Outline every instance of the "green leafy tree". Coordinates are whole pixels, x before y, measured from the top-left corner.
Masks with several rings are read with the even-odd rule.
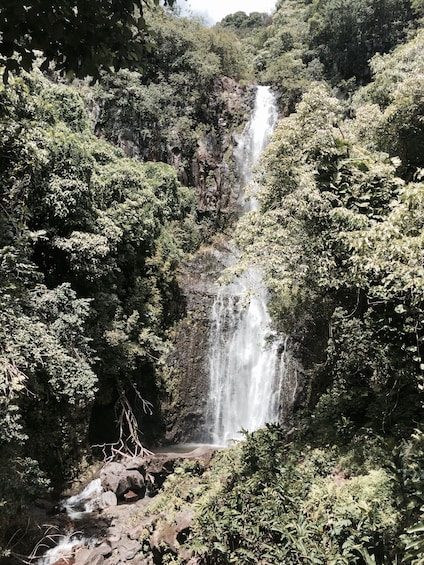
[[[91,439],[97,443],[119,443],[119,450],[143,450],[144,409],[151,412],[149,401],[155,401],[157,370],[166,347],[166,329],[180,313],[175,305],[175,268],[191,241],[190,233],[182,234],[183,224],[192,230],[194,209],[194,193],[179,185],[174,168],[162,163],[143,164],[135,159],[126,159],[121,151],[95,137],[85,113],[83,100],[74,87],[53,84],[39,73],[23,74],[0,89],[0,102],[5,117],[0,126],[1,155],[0,226],[0,295],[1,305],[0,357],[1,361],[0,446],[4,467],[0,497],[7,511],[0,525],[1,537],[15,517],[49,481],[55,486],[75,473],[83,454],[88,453],[91,414],[106,405],[117,412],[105,436],[98,437],[91,427]],[[154,410],[159,429],[160,411],[156,404]]]
[[[321,80],[323,75],[322,64],[317,60],[316,53],[310,52],[308,41],[308,4],[300,0],[290,0],[277,3],[276,10],[272,17],[272,21],[268,27],[251,39],[251,53],[256,75],[261,83],[273,85],[278,93],[279,104],[285,116],[295,110],[295,104],[300,101],[302,94],[306,92],[313,81]]]
[[[291,446],[278,426],[267,426],[267,428],[246,436],[245,441],[239,448],[239,452],[228,456],[218,492],[214,491],[199,504],[193,533],[197,543],[201,542],[199,553],[206,564],[224,564],[234,562],[250,564],[265,562],[295,564],[307,563],[318,564],[390,563],[396,549],[397,522],[399,514],[396,508],[396,496],[391,473],[380,468],[367,470],[363,468],[356,476],[346,477],[339,466],[341,458],[335,449],[312,449],[308,446]],[[216,462],[217,472],[222,462]]]
[[[246,31],[250,32],[253,30],[258,30],[265,27],[270,24],[271,20],[270,16],[265,13],[254,12],[247,14],[241,10],[224,17],[219,23],[219,27],[227,28],[235,32],[239,35],[243,35]]]
[[[146,16],[156,45],[146,60],[143,73],[126,70],[110,75],[104,75],[95,90],[95,99],[100,109],[95,130],[114,144],[120,145],[128,155],[137,157],[144,161],[161,161],[171,164],[176,168],[180,181],[188,186],[194,186],[198,181],[193,163],[196,159],[200,138],[213,148],[215,154],[224,153],[228,130],[239,127],[246,118],[242,109],[224,113],[228,94],[224,84],[235,84],[229,79],[239,79],[247,76],[243,50],[236,36],[220,28],[205,29],[198,22],[159,12]]]
[[[378,0],[332,0],[312,3],[309,22],[309,34],[310,48],[316,51],[330,79],[337,82],[341,79],[346,79],[354,77],[359,81],[368,81],[370,77],[368,62],[375,53],[386,53],[405,38],[407,25],[415,19],[409,1],[399,0],[382,1]]]
[[[245,255],[240,266],[255,263],[263,269],[271,294],[270,308],[278,327],[302,343],[304,360],[318,371],[312,390],[312,404],[319,398],[314,416],[323,436],[326,421],[333,438],[349,441],[361,428],[369,426],[381,433],[408,433],[411,421],[418,417],[421,407],[418,392],[421,386],[422,306],[422,186],[415,184],[406,185],[396,173],[399,160],[390,160],[386,154],[369,152],[358,144],[349,121],[343,121],[343,105],[320,86],[305,95],[295,114],[281,122],[258,170],[258,177],[262,185],[257,194],[261,209],[241,220],[236,238]],[[402,411],[410,416],[403,418]]]
[[[100,0],[79,2],[34,0],[18,6],[13,0],[4,0],[0,7],[0,32],[2,36],[0,51],[0,65],[6,67],[2,78],[7,81],[9,71],[30,70],[41,51],[42,67],[46,71],[50,62],[54,62],[57,70],[75,74],[81,77],[89,75],[97,78],[100,69],[118,69],[123,66],[139,66],[148,50],[148,33],[143,11],[152,4],[147,0]],[[165,0],[165,5],[173,6],[175,0]],[[153,0],[157,6],[159,0]]]
[[[400,158],[400,174],[410,181],[424,167],[423,154],[423,120],[424,108],[421,94],[424,80],[424,63],[422,54],[424,34],[419,31],[413,39],[387,55],[374,57],[371,62],[374,79],[372,83],[355,95],[355,105],[357,109],[357,130],[362,142],[373,148],[387,152],[392,156]]]

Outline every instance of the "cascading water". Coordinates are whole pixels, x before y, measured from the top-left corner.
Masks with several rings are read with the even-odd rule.
[[[269,87],[263,86],[258,86],[256,94],[255,104],[251,118],[242,135],[234,154],[238,176],[241,187],[245,187],[251,180],[252,170],[266,146],[269,138],[273,131],[277,122],[278,116],[275,97]],[[248,202],[244,201],[244,211],[256,209],[257,203],[253,196]]]
[[[284,374],[284,364],[285,342],[275,336],[270,329],[270,319],[267,309],[267,294],[260,272],[252,267],[234,282],[221,288],[216,297],[212,309],[209,354],[209,372],[210,386],[207,415],[208,439],[216,444],[225,445],[231,440],[240,438],[240,430],[253,431],[270,422],[278,421],[280,396]],[[245,186],[250,180],[252,169],[264,149],[277,121],[276,100],[268,87],[258,86],[254,110],[239,143],[236,157],[241,185]],[[245,207],[246,211],[257,207],[253,198]]]

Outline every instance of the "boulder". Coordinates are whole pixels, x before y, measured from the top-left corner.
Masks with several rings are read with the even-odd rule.
[[[120,557],[122,561],[127,561],[132,560],[141,549],[142,547],[141,543],[135,540],[131,540],[127,538],[123,538],[119,543],[117,547],[118,552]]]
[[[73,564],[76,565],[103,565],[105,561],[105,558],[109,557],[112,553],[112,548],[107,542],[103,542],[98,545],[90,548],[86,547],[80,548],[75,552]]]
[[[181,534],[189,528],[194,515],[193,509],[189,507],[185,508],[175,516],[175,521],[171,523],[165,521],[163,522],[158,522],[155,530],[149,539],[151,549],[160,553],[164,545],[176,554],[180,545],[178,538]]]
[[[107,534],[106,542],[111,546],[112,550],[115,550],[118,546],[122,538],[125,537],[125,533],[121,527],[116,522],[110,527],[109,528]]]
[[[83,548],[76,551],[75,556],[74,565],[103,565],[104,561],[104,556],[99,552],[98,552],[97,548]]]
[[[179,542],[177,540],[177,532],[176,525],[165,522],[160,524],[159,524],[151,536],[149,541],[151,549],[156,552],[160,554],[162,553],[163,546],[167,546],[172,551],[176,553],[179,546]]]
[[[194,515],[194,510],[190,507],[185,507],[182,511],[178,512],[175,518],[176,528],[177,532],[180,533],[185,530],[189,528],[193,519]]]
[[[134,502],[139,499],[139,497],[134,491],[130,490],[126,492],[125,492],[123,496],[124,500],[127,502]]]
[[[120,490],[120,486],[123,476],[125,472],[125,467],[121,463],[113,462],[111,463],[107,463],[102,469],[100,473],[101,484],[103,489],[106,491],[111,491],[116,493]]]
[[[154,565],[153,557],[150,555],[136,555],[134,559],[132,560],[131,561],[131,565]]]
[[[107,491],[103,493],[102,493],[99,500],[98,505],[100,510],[104,509],[108,507],[113,507],[117,505],[118,501],[117,502],[117,497],[115,493],[111,491]]]
[[[97,553],[105,557],[110,555],[112,551],[112,549],[111,547],[108,543],[104,542],[103,542],[95,548]]]
[[[144,496],[146,489],[143,475],[136,469],[128,469],[124,464],[113,462],[105,465],[101,471],[100,476],[102,488],[106,491],[110,491],[115,494],[118,499],[122,498],[124,494],[130,490],[137,494],[138,498]]]

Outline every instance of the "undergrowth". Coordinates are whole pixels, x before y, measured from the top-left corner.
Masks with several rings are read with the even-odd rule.
[[[360,450],[357,445],[315,447],[300,439],[289,440],[280,427],[270,424],[266,429],[247,435],[244,441],[232,448],[216,453],[209,468],[205,470],[195,462],[186,461],[168,477],[162,490],[148,508],[149,516],[159,516],[162,522],[173,522],[177,513],[189,507],[194,510],[194,517],[188,532],[175,551],[165,547],[160,563],[171,565],[182,565],[195,556],[202,565],[250,564],[273,565],[277,563],[292,564],[358,565],[407,563],[413,565],[422,564],[423,526],[420,510],[422,485],[421,471],[423,459],[422,435],[418,432],[396,452],[381,439],[363,439]],[[158,522],[153,520],[143,533],[146,550],[151,535]]]

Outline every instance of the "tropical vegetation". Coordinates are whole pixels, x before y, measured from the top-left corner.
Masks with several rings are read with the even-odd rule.
[[[201,136],[219,140],[223,125],[239,129],[246,117],[243,113],[224,118],[218,83],[226,76],[243,86],[256,82],[273,85],[278,97],[281,120],[255,172],[259,209],[244,215],[234,227],[241,258],[233,269],[236,274],[254,263],[262,268],[270,296],[270,310],[276,330],[290,337],[307,376],[303,398],[283,426],[272,425],[247,436],[240,445],[217,454],[207,472],[186,465],[169,478],[156,502],[157,508],[193,503],[195,518],[184,546],[203,563],[423,564],[424,560],[423,298],[424,286],[424,6],[421,0],[280,0],[273,15],[237,12],[211,28],[166,9],[143,2],[82,2],[80,7],[33,1],[15,13],[9,1],[0,6],[2,43],[0,63],[4,81],[0,89],[0,367],[0,545],[5,556],[19,516],[40,495],[59,488],[88,462],[102,454],[89,446],[99,444],[110,453],[136,453],[163,437],[161,373],[170,346],[169,331],[185,310],[179,296],[177,270],[183,259],[231,223],[218,206],[206,212],[199,205],[192,165]],[[119,30],[115,44],[90,48],[106,24]],[[56,42],[45,44],[38,16],[40,9]],[[81,24],[88,35],[84,50],[74,50]],[[183,556],[169,552],[162,563],[185,563]],[[63,22],[73,31],[63,43]],[[94,18],[99,27],[87,29]]]

